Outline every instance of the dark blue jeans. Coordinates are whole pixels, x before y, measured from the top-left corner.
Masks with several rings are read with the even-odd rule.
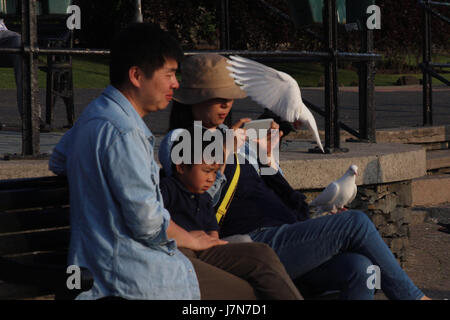
[[[256,230],[249,234],[254,241],[268,243],[278,255],[292,279],[296,279],[319,290],[340,290],[340,299],[373,299],[375,279],[374,266],[381,271],[378,280],[385,295],[390,299],[402,299],[413,300],[422,298],[424,294],[416,287],[398,263],[390,250],[367,215],[359,211],[350,210],[338,214],[326,216],[301,222]]]

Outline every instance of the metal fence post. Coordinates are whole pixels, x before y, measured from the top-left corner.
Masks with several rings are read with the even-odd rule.
[[[22,45],[23,49],[22,54],[23,78],[22,76],[23,88],[22,95],[23,103],[22,136],[22,156],[28,155],[37,156],[40,152],[40,114],[39,91],[37,75],[38,71],[38,56],[34,51],[37,46],[37,29],[36,6],[36,1],[32,0],[22,0]]]
[[[135,0],[135,14],[134,21],[138,23],[142,23],[143,21],[142,8],[141,4],[141,0]]]
[[[219,0],[220,26],[220,50],[231,50],[230,35],[230,23],[229,4],[229,0]],[[232,118],[233,116],[231,109],[224,122],[227,126],[231,127],[233,123]]]
[[[364,61],[359,64],[359,132],[362,140],[375,143],[376,141],[376,135],[374,95],[375,62],[371,61]],[[364,27],[362,31],[362,40],[361,53],[373,53],[373,31]]]
[[[220,46],[221,50],[230,50],[230,32],[229,28],[230,24],[229,15],[229,0],[219,0],[220,2]]]
[[[340,131],[338,122],[339,118],[338,111],[338,96],[337,73],[337,28],[336,5],[335,0],[325,0],[323,15],[324,28],[325,50],[330,53],[330,58],[326,61],[325,68],[325,140],[325,153],[331,153],[340,148]]]
[[[423,11],[423,124],[424,126],[433,124],[432,117],[432,78],[428,71],[429,65],[431,61],[431,19],[430,12],[424,8]],[[428,1],[425,2],[428,8]]]

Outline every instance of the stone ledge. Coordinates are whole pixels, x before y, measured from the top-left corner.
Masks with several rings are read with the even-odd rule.
[[[449,141],[450,139],[450,125],[444,125],[440,126],[420,127],[409,127],[390,129],[379,129],[376,136],[377,142],[404,143],[429,143]]]
[[[390,128],[376,129],[376,139],[377,143],[395,143],[416,144],[433,143],[450,141],[450,125],[443,125],[439,126],[411,127]],[[288,140],[314,140],[309,130],[303,130],[303,129],[296,132],[292,132],[285,138]],[[341,129],[340,136],[342,141],[351,138],[355,138],[353,135]],[[319,130],[319,134],[323,142],[325,138],[325,133],[323,130]]]
[[[450,202],[450,175],[439,175],[437,176],[429,176],[413,179],[411,183],[411,206],[419,206],[436,205]]]
[[[280,165],[289,183],[296,189],[320,189],[325,187],[331,182],[342,176],[351,164],[356,164],[359,168],[359,174],[356,181],[357,185],[365,185],[380,184],[414,179],[426,175],[426,151],[422,146],[398,144],[393,144],[341,143],[342,148],[348,148],[349,152],[345,153],[323,154],[307,153],[308,148],[315,146],[310,143],[295,141],[291,141],[287,146],[283,146],[280,155]]]
[[[310,143],[300,142],[289,142],[287,146],[283,146],[280,155],[281,167],[287,179],[295,189],[318,189],[326,187],[329,183],[341,177],[351,164],[356,164],[359,168],[359,175],[357,179],[357,185],[363,185],[408,180],[426,175],[426,158],[425,149],[419,146],[409,145],[383,144],[347,143],[341,145],[351,150],[347,153],[323,154],[307,153],[308,148],[315,146]],[[8,179],[50,176],[55,175],[48,168],[48,160],[13,160],[9,161],[0,161],[0,179]]]
[[[0,180],[8,179],[27,178],[51,176],[55,175],[50,171],[48,169],[48,160],[12,160],[8,161],[0,160]]]
[[[438,150],[428,151],[427,154],[427,170],[432,170],[450,167],[450,151],[449,149],[445,149],[443,150]]]

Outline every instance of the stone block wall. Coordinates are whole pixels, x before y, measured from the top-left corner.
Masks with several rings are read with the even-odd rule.
[[[352,209],[360,210],[366,213],[375,225],[380,233],[385,242],[389,247],[400,264],[403,267],[406,261],[409,238],[409,227],[411,220],[411,207],[408,206],[409,198],[410,182],[398,182],[396,183],[358,186],[358,192],[356,198],[348,207]],[[308,202],[312,201],[320,192],[316,190],[301,190],[307,197]]]

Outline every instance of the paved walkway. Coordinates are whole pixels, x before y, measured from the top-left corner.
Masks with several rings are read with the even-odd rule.
[[[402,127],[413,127],[422,125],[422,95],[421,86],[399,86],[397,87],[377,87],[375,94],[376,116],[376,129]],[[6,125],[0,132],[0,156],[6,153],[21,153],[21,132],[13,133],[9,131],[20,131],[21,126],[16,106],[15,89],[0,89],[0,122]],[[358,97],[357,88],[351,87],[342,87],[339,94],[340,116],[341,121],[358,130]],[[435,87],[433,94],[433,116],[435,125],[450,124],[450,88],[444,87]],[[233,122],[244,117],[256,118],[262,113],[263,109],[248,98],[235,102],[232,112]],[[163,135],[167,131],[171,106],[169,105],[168,109],[146,116],[144,120],[155,135]],[[77,118],[87,105],[101,93],[103,89],[75,89],[75,114]],[[324,88],[306,88],[302,90],[303,98],[323,108],[324,102]],[[59,139],[61,133],[41,133],[41,153],[49,152]],[[65,107],[59,98],[56,106],[55,125],[62,128],[66,123]],[[42,114],[45,114],[45,91],[40,89],[40,99],[42,107]],[[315,113],[316,119],[319,129],[324,129],[324,119]]]
[[[422,124],[422,92],[420,86],[406,86],[402,87],[377,87],[375,94],[376,116],[376,128],[392,128],[400,126],[417,126]],[[358,129],[358,97],[357,88],[349,87],[342,87],[339,94],[339,109],[341,121],[354,128]],[[444,87],[436,87],[433,93],[433,113],[435,125],[450,124],[450,88]],[[0,89],[0,122],[15,127],[19,128],[20,124],[15,101],[15,90],[7,89]],[[233,121],[243,117],[257,118],[264,110],[249,98],[235,102],[233,109]],[[162,134],[166,132],[168,125],[168,117],[170,113],[170,106],[165,110],[149,115],[144,119],[154,134]],[[78,116],[87,105],[102,92],[102,89],[75,89],[75,115]],[[303,98],[323,108],[324,104],[324,88],[306,88],[302,90]],[[64,106],[58,98],[55,117],[55,123],[58,128],[66,124]],[[324,128],[324,119],[316,114],[315,115],[319,128]],[[40,93],[41,106],[45,104],[45,91],[41,88]]]
[[[421,224],[415,225],[410,227],[410,234],[406,265],[404,269],[413,281],[425,294],[434,299],[450,299],[450,234],[439,231],[441,227],[437,224],[432,222],[426,222]],[[450,218],[450,208],[447,208],[447,213]]]

